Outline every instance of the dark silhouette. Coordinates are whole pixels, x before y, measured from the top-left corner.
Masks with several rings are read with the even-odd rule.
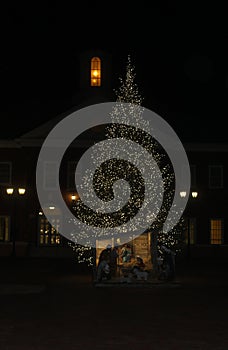
[[[165,273],[167,281],[168,280],[173,280],[175,277],[175,253],[170,249],[169,249],[163,245],[162,244],[161,249],[163,253],[163,269]]]

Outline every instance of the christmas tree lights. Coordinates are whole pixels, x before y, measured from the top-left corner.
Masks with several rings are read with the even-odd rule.
[[[93,164],[101,164],[93,174],[89,169],[85,173],[81,186],[82,192],[88,194],[86,206],[81,200],[77,201],[75,208],[75,215],[83,222],[100,228],[100,235],[92,238],[89,233],[84,231],[78,232],[78,236],[72,235],[73,239],[70,244],[75,252],[79,263],[83,262],[91,266],[94,264],[92,243],[95,239],[106,240],[106,228],[112,227],[116,229],[113,239],[114,244],[124,241],[124,223],[130,225],[133,234],[140,227],[146,232],[157,233],[157,245],[159,253],[161,244],[165,244],[166,246],[175,250],[179,248],[181,222],[171,231],[166,234],[161,231],[172,203],[175,191],[175,176],[172,165],[166,152],[156,140],[147,132],[148,122],[143,119],[143,109],[142,105],[143,99],[140,94],[135,79],[135,67],[132,65],[130,55],[127,59],[125,78],[120,78],[120,87],[115,92],[117,97],[116,102],[110,116],[111,122],[105,127],[105,139],[110,140],[125,140],[129,141],[126,147],[113,146],[113,143],[99,143],[91,156]],[[145,187],[151,194],[150,200],[154,201],[155,213],[143,211],[140,215],[140,210],[143,205],[146,209],[145,194]],[[82,246],[77,243],[77,237],[81,235],[87,238],[88,245]],[[100,199],[100,205],[95,210],[91,209],[94,199],[94,192]],[[151,156],[157,164],[157,168],[151,164],[150,157],[146,158],[143,154],[144,150]],[[159,176],[162,176],[163,191],[154,191],[157,185],[159,190],[161,185]],[[138,214],[137,223],[132,219]],[[133,144],[138,144],[137,153],[135,148]],[[149,173],[149,178],[145,179],[144,175]],[[128,160],[134,158],[134,162]],[[140,159],[144,159],[143,165]],[[122,191],[115,191],[117,188]],[[91,191],[91,183],[93,188]]]

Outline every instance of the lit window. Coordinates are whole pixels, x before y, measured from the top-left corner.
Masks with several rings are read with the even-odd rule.
[[[59,245],[62,243],[61,236],[58,232],[58,231],[60,227],[60,220],[58,219],[52,219],[52,226],[50,223],[46,218],[39,218],[39,244],[42,245]]]
[[[221,219],[211,219],[210,222],[210,243],[213,244],[223,244],[223,220]]]
[[[101,86],[101,62],[100,58],[96,57],[93,57],[91,60],[91,86]]]

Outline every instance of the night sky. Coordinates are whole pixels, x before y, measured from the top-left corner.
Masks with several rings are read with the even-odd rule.
[[[228,32],[225,8],[207,3],[207,7],[189,2],[189,6],[174,1],[170,4],[152,4],[148,1],[134,2],[130,1],[122,2],[84,2],[80,5],[77,1],[72,6],[56,3],[55,5],[26,3],[11,3],[1,8],[1,44],[0,67],[1,103],[1,122],[0,138],[16,137],[26,132],[72,107],[72,97],[78,89],[78,52],[89,49],[105,49],[113,55],[113,85],[123,73],[128,54],[131,54],[140,91],[144,99],[143,105],[156,112],[171,125],[183,141],[223,142],[227,140],[226,132],[228,81],[228,55],[227,50]]]

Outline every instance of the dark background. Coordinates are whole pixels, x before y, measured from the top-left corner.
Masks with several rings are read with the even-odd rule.
[[[172,4],[145,1],[135,2],[130,1],[120,2],[88,2],[70,4],[56,2],[54,5],[30,2],[18,2],[1,5],[1,44],[0,67],[1,105],[0,109],[1,121],[0,138],[9,138],[18,136],[62,112],[67,111],[72,105],[72,97],[79,88],[79,78],[78,53],[87,49],[105,49],[113,55],[113,87],[118,86],[118,78],[123,74],[128,54],[131,54],[141,94],[144,98],[143,105],[155,111],[171,125],[183,141],[226,142],[227,96],[228,92],[227,41],[228,32],[225,7],[212,3],[201,4],[192,2],[184,3],[172,1]]]

